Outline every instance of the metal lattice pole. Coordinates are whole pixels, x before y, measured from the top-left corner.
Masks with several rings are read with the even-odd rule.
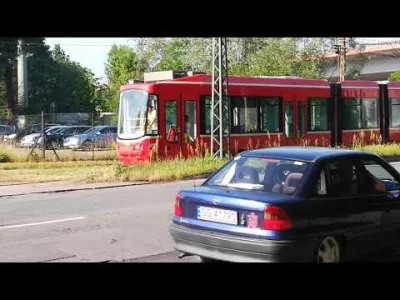
[[[342,37],[340,43],[340,56],[339,54],[340,60],[339,77],[339,81],[343,81],[345,80],[346,64],[345,62],[346,58],[346,38]]]
[[[212,63],[212,82],[211,93],[212,97],[211,102],[211,143],[210,148],[212,157],[216,157],[223,158],[224,140],[224,135],[227,137],[227,149],[229,153],[229,122],[230,116],[228,96],[228,72],[227,68],[228,64],[227,59],[227,38],[213,38]]]

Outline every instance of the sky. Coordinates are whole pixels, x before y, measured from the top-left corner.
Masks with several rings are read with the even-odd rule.
[[[113,44],[120,45],[133,45],[133,38],[46,38],[46,43],[52,47],[56,44],[60,44],[61,47],[72,60],[78,62],[83,66],[91,69],[95,76],[101,79],[101,82],[105,82],[105,63],[107,59],[107,54]],[[395,38],[362,38],[361,41],[366,43],[370,42],[374,43],[382,41],[389,41]]]
[[[78,62],[83,66],[92,70],[96,77],[100,78],[103,83],[105,80],[105,63],[107,59],[107,54],[113,44],[120,45],[132,45],[133,43],[132,38],[45,38],[45,43],[52,47],[56,44],[59,44],[66,54],[70,56],[71,60]]]

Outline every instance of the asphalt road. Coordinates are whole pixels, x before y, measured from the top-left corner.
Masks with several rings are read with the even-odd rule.
[[[0,248],[0,262],[43,262],[47,261],[78,262],[94,262],[130,259],[173,252],[173,246],[168,231],[173,213],[173,206],[175,195],[181,188],[194,185],[192,181],[152,185],[146,185],[99,190],[80,191],[52,194],[38,194],[4,198],[0,198]],[[176,255],[169,254],[170,260],[174,259]]]
[[[111,261],[134,262],[199,262],[198,257],[186,257],[182,259],[178,259],[168,232],[169,227],[173,213],[173,203],[175,195],[181,188],[193,186],[193,181],[183,181],[171,183],[144,185],[98,190],[91,190],[50,194],[36,194],[12,197],[0,198],[0,248],[0,262],[94,262]],[[400,253],[393,252],[380,254],[368,259],[369,261],[384,262],[400,262]],[[396,168],[400,170],[400,164],[395,164]]]

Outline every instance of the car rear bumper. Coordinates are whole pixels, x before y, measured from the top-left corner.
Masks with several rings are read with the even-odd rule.
[[[280,241],[250,238],[235,236],[196,229],[176,224],[170,225],[170,233],[174,241],[176,250],[190,254],[218,260],[236,262],[311,262],[315,261],[315,250],[317,246],[317,242],[312,240],[306,241]]]

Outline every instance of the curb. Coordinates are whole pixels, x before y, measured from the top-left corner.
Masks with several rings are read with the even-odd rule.
[[[1,195],[0,194],[0,198],[9,197],[19,196],[35,194],[45,194],[58,193],[69,192],[87,190],[96,190],[114,188],[131,186],[142,185],[146,185],[151,183],[149,182],[138,182],[136,183],[132,183],[113,185],[102,186],[92,187],[72,188],[68,189],[48,190],[44,191],[38,191],[22,193],[15,194]]]

